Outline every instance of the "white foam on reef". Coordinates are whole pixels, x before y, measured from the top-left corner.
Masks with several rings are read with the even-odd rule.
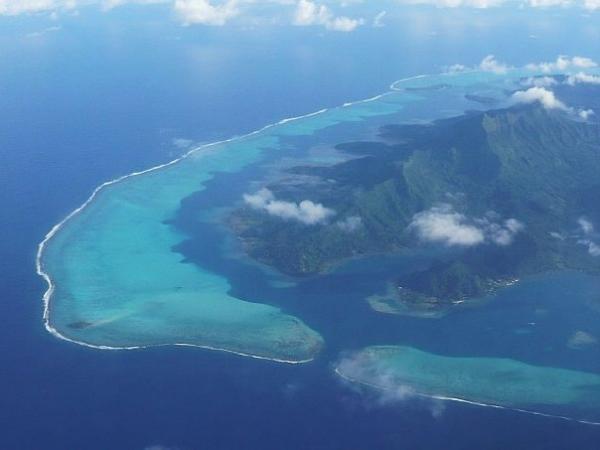
[[[104,188],[130,178],[159,170],[173,165],[202,150],[254,136],[274,127],[305,118],[325,113],[328,109],[322,109],[318,111],[303,115],[284,119],[278,122],[267,125],[259,129],[240,136],[236,136],[226,139],[201,145],[190,150],[178,158],[168,162],[143,170],[134,172],[105,182],[95,188],[85,202],[70,213],[63,219],[53,226],[38,245],[36,256],[36,271],[46,282],[48,287],[43,296],[43,319],[46,330],[57,338],[91,348],[106,350],[131,350],[151,347],[173,345],[178,346],[197,347],[210,350],[220,351],[253,358],[292,364],[311,362],[313,358],[304,360],[286,360],[261,356],[215,347],[184,343],[162,344],[143,346],[133,346],[115,347],[103,345],[96,345],[72,339],[60,333],[50,322],[50,302],[55,289],[54,282],[44,268],[42,262],[43,253],[48,243],[68,221],[83,211],[97,196]]]
[[[563,420],[585,424],[587,425],[600,426],[600,422],[597,422],[580,419],[576,419],[571,417],[545,413],[524,409],[510,407],[494,404],[483,403],[455,397],[440,396],[421,394],[416,394],[420,396],[445,401],[450,401],[478,406],[512,411],[534,415],[543,417]]]
[[[390,90],[395,91],[400,91],[403,89],[395,87],[397,84],[408,81],[412,81],[412,80],[425,78],[430,76],[432,75],[424,74],[420,74],[422,75],[418,75],[401,79],[394,81],[390,86]]]
[[[69,338],[60,333],[50,322],[50,305],[55,286],[49,274],[44,271],[42,260],[44,249],[48,243],[68,221],[84,210],[96,197],[102,189],[130,178],[159,170],[176,164],[193,154],[205,149],[232,142],[259,134],[274,127],[302,119],[322,114],[329,110],[325,108],[308,114],[283,119],[277,122],[269,124],[259,129],[243,135],[201,145],[191,149],[180,157],[166,163],[119,177],[103,183],[94,189],[92,193],[84,203],[70,213],[63,219],[51,228],[44,238],[38,245],[36,257],[36,271],[46,282],[48,287],[43,296],[43,319],[46,330],[53,335],[58,338],[92,348],[107,350],[128,350],[152,347],[156,345],[146,346],[115,347],[89,344]],[[168,345],[193,346],[212,350],[216,350],[259,359],[267,359],[287,363],[303,363],[311,360],[295,361],[281,360],[242,353],[220,348],[190,344],[175,344],[160,344]],[[396,87],[398,83],[427,77],[432,75],[417,75],[417,76],[401,79],[391,84],[389,90],[398,91],[403,90]],[[343,107],[375,101],[392,92],[387,92],[370,98],[353,102],[345,103]]]
[[[343,108],[353,106],[359,104],[372,102],[380,99],[390,94],[390,92],[385,92],[387,93],[379,94],[377,95],[369,98],[350,102],[347,102],[342,105]]]
[[[462,398],[437,395],[433,395],[416,392],[412,393],[416,397],[467,404],[475,406],[492,408],[528,414],[547,418],[563,420],[571,422],[575,422],[587,425],[600,426],[600,422],[596,422],[582,419],[578,419],[566,416],[557,415],[524,409],[500,405],[496,404],[479,402]],[[349,382],[358,384],[378,390],[389,390],[384,387],[375,384],[352,378],[344,374],[336,367],[333,371],[343,379]]]
[[[472,70],[464,70],[460,72],[451,72],[453,71],[442,72],[436,75],[430,74],[423,74],[405,78],[394,81],[390,86],[390,91],[403,91],[404,89],[396,85],[410,81],[435,76],[457,76],[470,74],[477,73],[483,73],[483,71],[478,69],[474,69]]]
[[[268,126],[264,127],[256,132],[255,133],[261,132],[271,127],[284,124],[302,119],[322,114],[328,111],[328,110],[329,109],[325,108],[314,112],[299,116],[283,119],[278,122],[274,124],[266,125]],[[246,137],[248,136],[243,136]]]

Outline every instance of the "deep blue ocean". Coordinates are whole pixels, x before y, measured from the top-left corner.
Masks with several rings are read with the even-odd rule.
[[[105,13],[83,10],[79,16],[61,18],[61,30],[34,36],[29,34],[53,25],[42,17],[0,18],[0,319],[0,449],[140,450],[156,445],[174,449],[348,450],[419,449],[600,449],[600,427],[474,406],[447,404],[440,415],[417,403],[382,404],[344,386],[321,363],[291,366],[187,348],[162,348],[133,351],[98,351],[57,340],[43,329],[41,297],[45,288],[34,267],[36,246],[50,228],[84,200],[103,181],[172,159],[183,151],[173,140],[207,142],[247,132],[279,120],[381,93],[396,79],[435,71],[453,63],[474,64],[490,53],[514,65],[555,58],[559,54],[600,57],[599,27],[578,13],[505,11],[473,12],[409,9],[384,29],[365,28],[351,34],[317,33],[313,30],[283,27],[241,29],[181,27],[170,21],[160,5],[145,8],[127,7]],[[318,311],[310,304],[306,314],[318,323]],[[444,332],[432,333],[443,347]],[[327,318],[345,312],[328,310]],[[346,336],[361,330],[339,330]]]

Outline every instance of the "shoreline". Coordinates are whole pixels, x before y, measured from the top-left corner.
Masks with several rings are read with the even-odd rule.
[[[580,423],[585,425],[600,426],[600,422],[595,422],[590,420],[578,419],[572,417],[550,414],[525,409],[517,408],[495,404],[479,402],[458,397],[453,397],[438,395],[433,395],[421,393],[413,390],[410,395],[415,397],[445,401],[449,401],[477,406],[529,414],[543,417]],[[339,377],[345,381],[356,384],[368,387],[376,390],[383,391],[390,390],[378,385],[355,379],[342,373],[339,369],[339,367],[335,367],[334,371]]]
[[[437,73],[423,74],[398,79],[391,83],[386,92],[365,99],[348,102],[334,107],[321,109],[310,113],[283,119],[266,125],[256,130],[247,133],[216,141],[202,144],[190,149],[182,155],[168,162],[124,175],[102,183],[94,189],[90,195],[83,203],[68,214],[48,231],[37,247],[35,265],[37,274],[45,280],[47,288],[42,297],[43,305],[43,317],[44,326],[48,332],[57,338],[91,348],[106,350],[129,350],[160,346],[175,345],[193,346],[236,354],[243,356],[264,359],[268,358],[250,354],[238,353],[229,350],[191,344],[178,344],[178,343],[141,346],[122,347],[98,346],[69,338],[58,331],[50,322],[51,299],[55,289],[55,285],[50,276],[44,269],[42,261],[44,251],[47,245],[66,223],[86,208],[104,188],[133,177],[156,171],[174,165],[196,153],[216,146],[233,142],[257,135],[269,129],[305,118],[311,117],[325,113],[332,109],[349,107],[358,104],[372,102],[396,92],[403,92],[402,88],[397,87],[398,84],[408,81],[430,77],[455,75],[455,72],[441,72]],[[478,69],[471,69],[459,73],[466,74],[484,72]],[[272,359],[274,361],[290,363],[297,363],[292,361]],[[312,359],[300,362],[312,361]]]
[[[58,331],[50,322],[51,299],[55,289],[55,285],[51,277],[44,269],[42,261],[44,250],[53,237],[60,231],[67,222],[76,216],[88,206],[104,188],[131,178],[159,170],[174,165],[200,151],[257,135],[269,129],[302,119],[326,113],[332,108],[324,108],[317,111],[302,115],[283,119],[248,133],[213,142],[200,145],[191,149],[176,159],[142,170],[132,172],[105,182],[96,187],[85,201],[52,227],[37,246],[35,265],[37,274],[44,279],[48,286],[42,297],[43,305],[43,320],[45,329],[56,338],[87,347],[102,350],[132,350],[164,346],[185,346],[201,348],[209,350],[225,352],[241,356],[290,364],[310,363],[313,359],[294,361],[271,358],[201,345],[177,343],[142,346],[116,347],[95,345],[69,338]],[[339,108],[344,108],[357,104],[375,101],[395,91],[400,91],[395,86],[400,82],[433,76],[429,74],[424,74],[397,80],[390,84],[389,91],[366,99],[345,103]]]

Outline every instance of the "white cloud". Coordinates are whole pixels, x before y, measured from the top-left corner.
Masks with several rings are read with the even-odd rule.
[[[591,345],[595,345],[598,343],[598,339],[593,335],[589,333],[582,330],[578,330],[570,336],[567,342],[567,346],[574,349],[580,349]]]
[[[547,73],[558,72],[564,72],[570,69],[581,69],[597,67],[598,65],[595,61],[589,58],[580,56],[569,57],[562,55],[552,62],[531,63],[526,65],[525,69],[537,72]],[[504,74],[514,68],[497,60],[495,56],[491,54],[485,57],[477,66],[466,66],[462,64],[456,64],[446,67],[445,71],[449,73],[455,73],[473,70],[478,70],[500,74]],[[549,76],[533,76],[520,81],[524,86],[546,87],[558,84],[557,80]],[[588,75],[588,81],[590,76]]]
[[[49,33],[60,31],[63,28],[60,26],[52,26],[44,29],[26,34],[26,37],[33,38],[41,37],[42,36]]]
[[[293,24],[297,26],[303,26],[320,25],[330,30],[346,32],[352,31],[364,23],[364,19],[355,19],[344,16],[335,16],[326,5],[319,5],[312,1],[308,0],[299,0],[295,9]]]
[[[363,224],[361,217],[357,216],[350,216],[345,219],[336,222],[336,224],[341,230],[345,232],[350,233],[354,232],[361,228]]]
[[[397,0],[397,3],[404,4],[430,5],[439,8],[474,8],[483,9],[502,6],[512,4],[513,7],[521,9],[528,7],[536,9],[549,8],[564,8],[576,6],[589,10],[595,10],[600,8],[600,0],[523,0],[520,2],[511,2],[508,0]]]
[[[553,92],[542,87],[532,87],[524,91],[516,91],[510,98],[516,103],[522,103],[529,104],[538,102],[546,109],[550,110],[555,109],[566,111],[571,111],[565,104],[558,100]]]
[[[492,72],[498,74],[503,74],[507,72],[510,67],[504,64],[497,61],[494,55],[487,55],[481,62],[479,66],[480,69],[487,72]]]
[[[150,4],[161,3],[170,4],[178,17],[185,24],[223,25],[246,10],[251,10],[250,6],[269,4],[281,5],[284,12],[288,5],[296,5],[294,20],[295,25],[321,25],[330,30],[343,31],[351,31],[365,23],[364,18],[352,18],[345,15],[337,16],[332,13],[330,5],[334,3],[342,7],[352,7],[356,4],[365,3],[361,0],[352,1],[314,0],[0,0],[0,15],[13,15],[46,12],[55,16],[62,11],[70,10],[83,5],[99,5],[104,11],[126,4]],[[485,9],[509,4],[509,0],[396,0],[401,4],[431,5],[440,8],[472,8]],[[523,0],[513,5],[521,8],[525,6],[536,8],[578,6],[587,10],[595,10],[600,8],[600,0]],[[387,11],[381,11],[374,19],[372,23],[374,27],[381,27]],[[279,20],[285,12],[281,15],[277,13],[267,19]],[[572,61],[575,67],[586,68],[586,64],[578,65],[577,61]],[[557,63],[543,63],[551,66]]]
[[[186,149],[190,147],[191,147],[194,142],[192,140],[183,138],[176,138],[172,139],[172,144],[179,149]]]
[[[532,63],[527,65],[526,68],[533,71],[539,71],[545,73],[549,73],[557,71],[562,72],[572,68],[581,69],[596,67],[597,63],[591,59],[586,57],[577,56],[570,58],[564,55],[561,55],[557,57],[556,61],[550,62]]]
[[[584,217],[580,217],[577,222],[584,237],[578,240],[577,243],[586,246],[590,255],[596,257],[600,256],[600,246],[593,239],[595,235],[595,228],[592,222]]]
[[[467,219],[464,215],[454,211],[449,205],[444,204],[439,206],[434,207],[429,210],[416,214],[411,222],[410,227],[416,230],[417,234],[422,240],[442,243],[451,246],[470,246],[479,244],[484,242],[485,236],[482,230],[475,226],[468,223]]]
[[[0,15],[15,15],[31,13],[49,12],[63,9],[67,10],[76,8],[77,4],[76,0],[0,0]]]
[[[475,70],[480,70],[486,72],[490,72],[498,74],[506,74],[511,67],[505,64],[500,62],[496,59],[494,55],[488,55],[482,59],[482,61],[476,66],[466,66],[462,64],[455,64],[445,67],[444,70],[447,73],[458,73]]]
[[[174,10],[184,25],[197,24],[219,26],[226,24],[228,20],[239,15],[238,0],[228,0],[221,3],[212,3],[208,0],[176,0],[174,4]]]
[[[501,223],[496,222],[493,217],[489,217],[472,219],[456,211],[450,204],[439,204],[428,210],[415,214],[408,228],[415,230],[420,240],[439,243],[449,246],[473,246],[488,242],[503,246],[512,244],[515,236],[524,229],[524,225],[515,219],[509,219]]]
[[[309,200],[304,200],[298,203],[277,200],[274,195],[270,190],[264,188],[253,194],[244,194],[244,201],[251,207],[255,209],[264,211],[273,216],[281,218],[285,220],[292,220],[300,222],[307,225],[314,225],[326,222],[331,217],[336,214],[334,210],[325,207],[319,203],[315,203]]]
[[[410,386],[403,383],[399,383],[393,375],[392,371],[387,369],[383,369],[376,365],[371,366],[359,352],[358,354],[347,356],[338,362],[338,372],[342,374],[349,379],[362,379],[365,375],[365,371],[369,371],[368,376],[369,384],[378,388],[377,394],[377,400],[379,404],[384,405],[413,399],[416,395],[416,391]]]
[[[146,5],[166,3],[171,3],[171,0],[102,0],[101,3],[102,9],[106,11],[123,5],[128,4]]]
[[[362,352],[347,353],[336,363],[336,371],[344,383],[362,395],[363,400],[369,409],[375,407],[387,407],[409,401],[427,409],[436,418],[440,417],[446,408],[442,400],[420,396],[413,387],[401,381],[398,376],[394,374],[393,370],[370,361],[368,355]],[[350,380],[367,380],[369,385],[378,389],[364,389],[364,385]]]
[[[584,0],[584,8],[588,10],[593,10],[600,9],[600,0]]]
[[[145,5],[163,3],[173,3],[173,0],[0,0],[0,15],[12,15],[42,13],[50,13],[51,18],[56,19],[59,13],[65,11],[72,11],[79,6],[94,5],[99,6],[102,10],[106,11],[125,4],[132,4]]]
[[[587,74],[582,72],[580,72],[574,75],[569,75],[566,81],[566,84],[573,85],[581,83],[588,84],[600,84],[600,76]]]
[[[600,245],[599,245],[592,241],[588,239],[583,239],[578,241],[578,243],[582,245],[587,246],[588,250],[588,253],[592,256],[596,257],[600,256]]]
[[[468,69],[465,65],[461,64],[454,64],[447,67],[443,70],[447,73],[459,73],[467,71]]]
[[[536,8],[561,7],[565,7],[570,6],[573,2],[573,0],[529,0],[528,4],[531,7]]]
[[[586,235],[591,235],[594,231],[594,226],[592,222],[587,219],[583,217],[580,217],[577,222],[580,227],[581,231]]]
[[[329,21],[325,24],[326,28],[330,30],[345,32],[349,32],[355,30],[356,28],[364,23],[364,19],[354,19],[344,16],[339,16],[341,17],[336,17]]]
[[[373,27],[380,28],[385,26],[385,25],[383,21],[387,14],[387,11],[382,11],[376,15],[373,21]]]
[[[558,83],[553,77],[532,77],[523,81],[522,84],[534,86],[524,91],[517,91],[511,96],[511,100],[517,103],[540,103],[547,110],[557,109],[573,114],[577,114],[581,119],[586,120],[596,113],[591,109],[582,109],[576,110],[566,105],[558,99],[552,91],[545,88],[544,86],[551,86]],[[596,84],[600,84],[600,77],[580,72],[574,75],[569,75],[565,81],[566,84],[573,85],[580,83]],[[588,66],[595,63],[591,59],[578,57],[570,60],[560,56],[554,66],[564,69],[575,64]]]
[[[595,256],[595,257],[600,256],[600,246],[597,244],[593,242],[589,242],[588,245],[588,253],[589,251],[590,255]]]
[[[576,56],[572,58],[571,62],[574,67],[581,68],[591,68],[599,66],[596,62],[591,59],[587,57],[584,57]]]
[[[503,4],[506,0],[399,0],[399,3],[410,4],[432,5],[438,8],[457,8],[462,7],[482,9],[499,6]]]
[[[327,7],[323,5],[318,6],[313,2],[306,0],[300,0],[297,5],[294,17],[294,24],[298,26],[306,26],[325,21],[330,14]]]
[[[487,229],[488,238],[497,245],[504,246],[510,245],[514,241],[514,236],[524,229],[524,225],[519,221],[513,218],[505,220],[503,225],[495,223],[485,222],[483,224]]]
[[[540,77],[530,77],[524,80],[520,83],[525,86],[545,87],[549,87],[558,84],[558,81],[554,78],[547,76]]]

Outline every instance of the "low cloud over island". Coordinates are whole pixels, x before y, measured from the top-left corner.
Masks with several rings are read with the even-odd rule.
[[[297,221],[306,225],[315,225],[327,222],[329,218],[335,215],[335,211],[326,207],[319,203],[315,203],[310,200],[303,200],[298,203],[280,200],[276,199],[274,194],[268,188],[264,188],[253,194],[244,194],[243,198],[246,204],[254,209],[263,211],[272,216],[287,220]]]
[[[489,213],[485,217],[477,218],[469,217],[462,213],[456,211],[452,205],[446,203],[442,203],[415,215],[409,227],[423,241],[443,244],[449,246],[462,246],[467,247],[482,244],[487,242],[503,246],[510,245],[513,241],[515,236],[524,229],[524,225],[513,217],[502,221],[493,213]]]

